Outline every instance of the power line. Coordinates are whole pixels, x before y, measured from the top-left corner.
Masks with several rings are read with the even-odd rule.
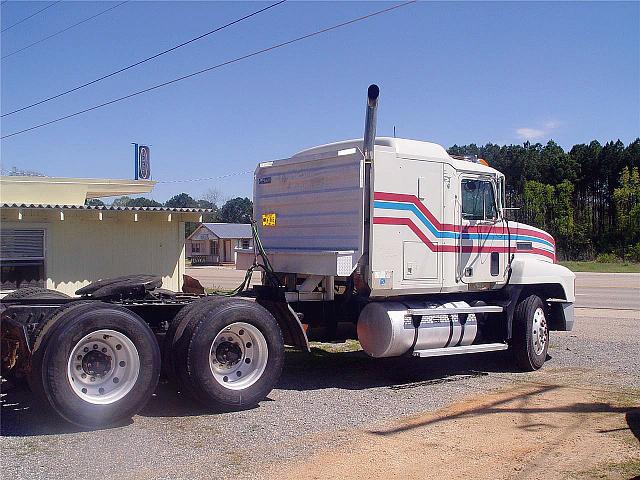
[[[60,93],[31,104],[1,115],[0,117],[5,117],[47,102],[63,96],[86,87],[123,72],[182,47],[222,30],[283,3],[287,0],[282,0],[273,4],[251,13],[196,37],[187,41],[151,56],[127,66],[108,74]],[[18,51],[1,58],[3,59],[8,56],[12,55]]]
[[[110,7],[98,13],[87,18],[72,25],[52,34],[21,48],[1,57],[2,60],[23,51],[52,38],[65,32],[73,28],[93,19],[118,7],[128,2],[130,0],[127,0],[120,3]]]
[[[153,86],[85,109],[71,114],[2,136],[0,139],[4,139],[46,126],[125,100],[178,82],[246,59],[301,41],[336,29],[353,24],[366,19],[415,3],[418,0],[410,0],[403,3],[392,6],[324,29],[316,31],[276,45],[241,56],[169,81],[158,84]]]
[[[157,181],[156,183],[166,184],[183,183],[189,183],[194,182],[216,180],[231,177],[243,175],[253,173],[253,170],[244,170],[246,171],[241,171],[223,175],[210,177],[197,178],[193,179],[175,180]]]
[[[0,33],[3,33],[12,28],[37,15],[42,12],[53,6],[61,1],[62,0],[57,0],[45,7],[11,25],[1,30]]]
[[[0,139],[4,139],[50,125],[103,107],[161,88],[216,69],[268,52],[275,50],[312,37],[376,16],[416,2],[418,0],[411,0],[390,7],[329,27],[268,47],[212,66],[153,86],[91,107],[37,125],[4,135]]]

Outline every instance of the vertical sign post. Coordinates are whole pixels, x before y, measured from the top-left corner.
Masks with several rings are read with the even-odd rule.
[[[138,181],[139,176],[138,165],[138,144],[136,143],[131,143],[134,147],[134,179]]]

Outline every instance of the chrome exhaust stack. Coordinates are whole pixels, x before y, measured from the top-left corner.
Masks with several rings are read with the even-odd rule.
[[[379,87],[373,84],[368,87],[367,96],[367,105],[365,121],[365,125],[363,147],[363,152],[365,161],[372,162],[374,155],[374,150],[376,131],[376,119],[379,93]]]

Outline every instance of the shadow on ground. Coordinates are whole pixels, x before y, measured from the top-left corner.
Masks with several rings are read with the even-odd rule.
[[[502,356],[494,354],[482,354],[473,359],[466,358],[432,359],[426,361],[409,357],[382,359],[373,359],[360,351],[331,353],[314,348],[311,353],[287,350],[284,371],[275,389],[303,391],[330,388],[354,390],[382,387],[394,389],[416,388],[423,385],[462,380],[469,377],[486,375],[493,371],[509,371],[508,364]],[[0,433],[4,436],[27,436],[78,433],[84,430],[63,420],[47,405],[34,398],[26,386],[18,385],[2,395],[0,403]],[[219,413],[203,407],[188,395],[177,390],[176,386],[162,379],[153,396],[139,415],[150,417],[175,417],[209,415]],[[477,371],[479,365],[484,368]]]
[[[330,388],[356,390],[382,387],[397,390],[409,389],[447,382],[454,382],[487,375],[493,372],[504,372],[513,371],[507,356],[502,352],[479,354],[471,356],[432,358],[427,360],[408,357],[381,359],[370,358],[361,351],[331,353],[314,348],[311,353],[292,351],[287,351],[285,369],[275,389],[302,391]],[[77,433],[84,430],[66,422],[55,414],[50,408],[36,400],[26,388],[18,386],[3,395],[1,403],[1,426],[0,433],[4,436],[28,436]],[[147,405],[139,414],[145,417],[173,417],[213,415],[221,412],[213,412],[177,390],[173,384],[162,381]],[[629,427],[636,437],[640,439],[640,409],[634,408],[621,409],[612,405],[599,403],[575,405],[576,411],[593,412],[610,412],[625,413]],[[489,406],[472,413],[482,415],[494,413]],[[393,432],[375,432],[384,436]],[[132,422],[112,427],[117,428]]]
[[[565,388],[572,388],[561,385],[540,385],[527,392],[513,395],[495,400],[474,408],[469,408],[442,415],[434,415],[422,420],[417,419],[398,425],[376,430],[370,430],[369,433],[385,437],[437,424],[471,417],[486,416],[497,414],[514,413],[525,416],[536,414],[568,413],[576,416],[578,423],[581,414],[608,414],[612,413],[624,415],[629,429],[635,435],[636,439],[640,439],[638,430],[640,417],[640,409],[633,407],[616,405],[609,402],[579,402],[553,407],[530,405],[530,400],[546,393]],[[544,423],[531,423],[517,427],[524,430],[532,429],[536,430],[539,426],[551,426]],[[518,406],[509,406],[515,404]]]

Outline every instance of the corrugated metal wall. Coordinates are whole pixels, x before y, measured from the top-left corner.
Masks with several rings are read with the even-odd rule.
[[[184,223],[177,220],[174,213],[172,221],[168,221],[168,214],[138,212],[138,221],[134,221],[134,212],[104,212],[100,221],[96,211],[65,211],[63,221],[58,211],[24,211],[22,221],[16,222],[11,217],[11,210],[2,211],[2,229],[14,228],[43,227],[46,231],[46,264],[47,287],[69,294],[74,294],[77,289],[99,279],[135,273],[159,274],[163,279],[163,287],[176,291],[180,289],[185,266]]]

